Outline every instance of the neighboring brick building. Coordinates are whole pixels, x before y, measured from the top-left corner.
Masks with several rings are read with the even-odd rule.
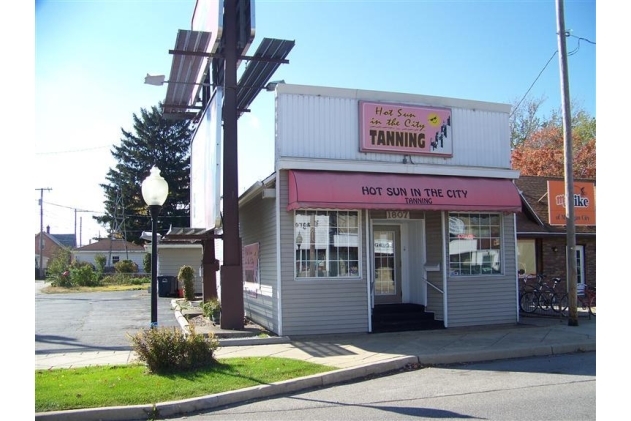
[[[566,288],[565,283],[567,276],[565,251],[567,236],[566,224],[550,224],[550,215],[554,215],[554,208],[559,206],[561,195],[552,193],[555,199],[549,200],[549,181],[558,194],[559,187],[564,187],[564,179],[556,177],[521,176],[515,181],[524,202],[522,212],[516,214],[516,232],[518,243],[518,267],[528,274],[544,273],[548,279],[559,277],[564,282],[561,288]],[[574,184],[575,202],[575,229],[577,264],[577,282],[596,286],[596,267],[595,180],[577,179]],[[580,198],[589,197],[587,201]]]
[[[46,226],[46,231],[41,233],[41,241],[40,238],[40,233],[35,234],[35,275],[36,279],[45,279],[45,273],[40,275],[40,255],[43,263],[42,268],[47,269],[49,260],[53,258],[57,252],[65,248],[74,249],[76,246],[76,238],[75,234],[50,234],[50,226]],[[40,247],[42,248],[40,253]]]

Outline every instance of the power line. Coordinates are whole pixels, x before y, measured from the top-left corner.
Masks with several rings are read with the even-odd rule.
[[[541,75],[555,56],[557,53],[556,49],[553,54],[547,62],[543,68],[530,86],[509,117],[510,119],[516,111],[527,96],[530,91]]]
[[[535,84],[547,67],[558,52],[558,50],[555,50],[551,57],[546,63],[537,76],[524,95],[517,105],[513,110],[509,117],[510,119],[517,110]],[[566,55],[573,55],[577,53],[580,48],[580,44],[581,40],[588,42],[595,45],[596,43],[585,38],[572,35],[569,30],[565,32],[566,37],[573,37],[578,39],[577,47]]]
[[[76,211],[91,213],[99,214],[103,214],[105,213],[101,211],[97,211],[87,210],[70,206],[62,205],[57,204],[49,202],[45,202],[45,203],[50,205],[59,207]]]

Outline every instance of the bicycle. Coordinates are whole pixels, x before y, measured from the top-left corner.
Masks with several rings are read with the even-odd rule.
[[[538,303],[539,301],[538,297],[535,293],[535,289],[531,287],[528,290],[528,280],[532,279],[529,275],[522,278],[524,285],[520,294],[519,301],[520,308],[522,312],[529,313],[534,313],[538,307]]]
[[[537,281],[537,285],[527,290],[525,286],[520,296],[519,302],[521,310],[526,313],[534,313],[538,308],[544,311],[551,309],[556,312],[559,308],[558,303],[560,300],[560,296],[556,291],[557,285],[561,282],[559,277],[553,279],[554,285],[551,288],[545,281],[546,274],[537,274],[536,277]],[[525,285],[533,277],[525,277],[523,280]]]
[[[596,316],[596,287],[585,284],[577,284],[577,307],[580,306],[584,310],[588,310],[589,317]],[[559,309],[555,311],[565,312],[569,306],[569,299],[568,294],[564,294],[555,305]]]
[[[544,311],[552,310],[556,312],[558,307],[553,304],[558,302],[560,298],[559,294],[557,294],[556,289],[557,285],[561,282],[561,278],[553,278],[554,285],[552,287],[547,284],[545,280],[546,275],[542,273],[537,274],[537,286],[534,291],[537,298],[537,304],[540,309]]]
[[[561,282],[561,280],[558,276],[552,279],[554,285],[551,287],[548,286],[549,302],[550,308],[555,312],[559,313],[561,310],[561,301],[565,293],[558,293],[556,289]]]

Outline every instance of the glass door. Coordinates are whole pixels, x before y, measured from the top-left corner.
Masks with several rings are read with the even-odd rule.
[[[400,269],[401,265],[400,258],[400,227],[396,226],[373,226],[373,280],[375,300],[375,304],[401,303]]]

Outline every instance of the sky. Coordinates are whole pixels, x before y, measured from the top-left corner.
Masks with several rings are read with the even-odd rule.
[[[282,64],[271,80],[284,80],[288,83],[399,92],[515,104],[524,97],[543,98],[546,112],[561,109],[556,7],[554,1],[260,1],[255,2],[255,39],[248,53],[253,53],[264,37],[294,40],[296,45],[288,56],[289,64]],[[77,243],[84,245],[92,238],[107,232],[91,218],[103,211],[105,175],[116,163],[111,154],[112,146],[120,144],[121,130],[133,130],[132,116],[166,98],[166,85],[159,87],[144,84],[145,74],[164,74],[168,79],[177,30],[190,28],[196,0],[128,1],[77,1],[41,0],[35,2],[34,36],[35,58],[34,190],[31,202],[33,234],[48,226],[53,234],[77,233]],[[590,114],[596,117],[596,1],[565,1],[565,25],[571,36],[567,40],[570,95]],[[273,94],[263,91],[239,120],[239,192],[273,173]]]

